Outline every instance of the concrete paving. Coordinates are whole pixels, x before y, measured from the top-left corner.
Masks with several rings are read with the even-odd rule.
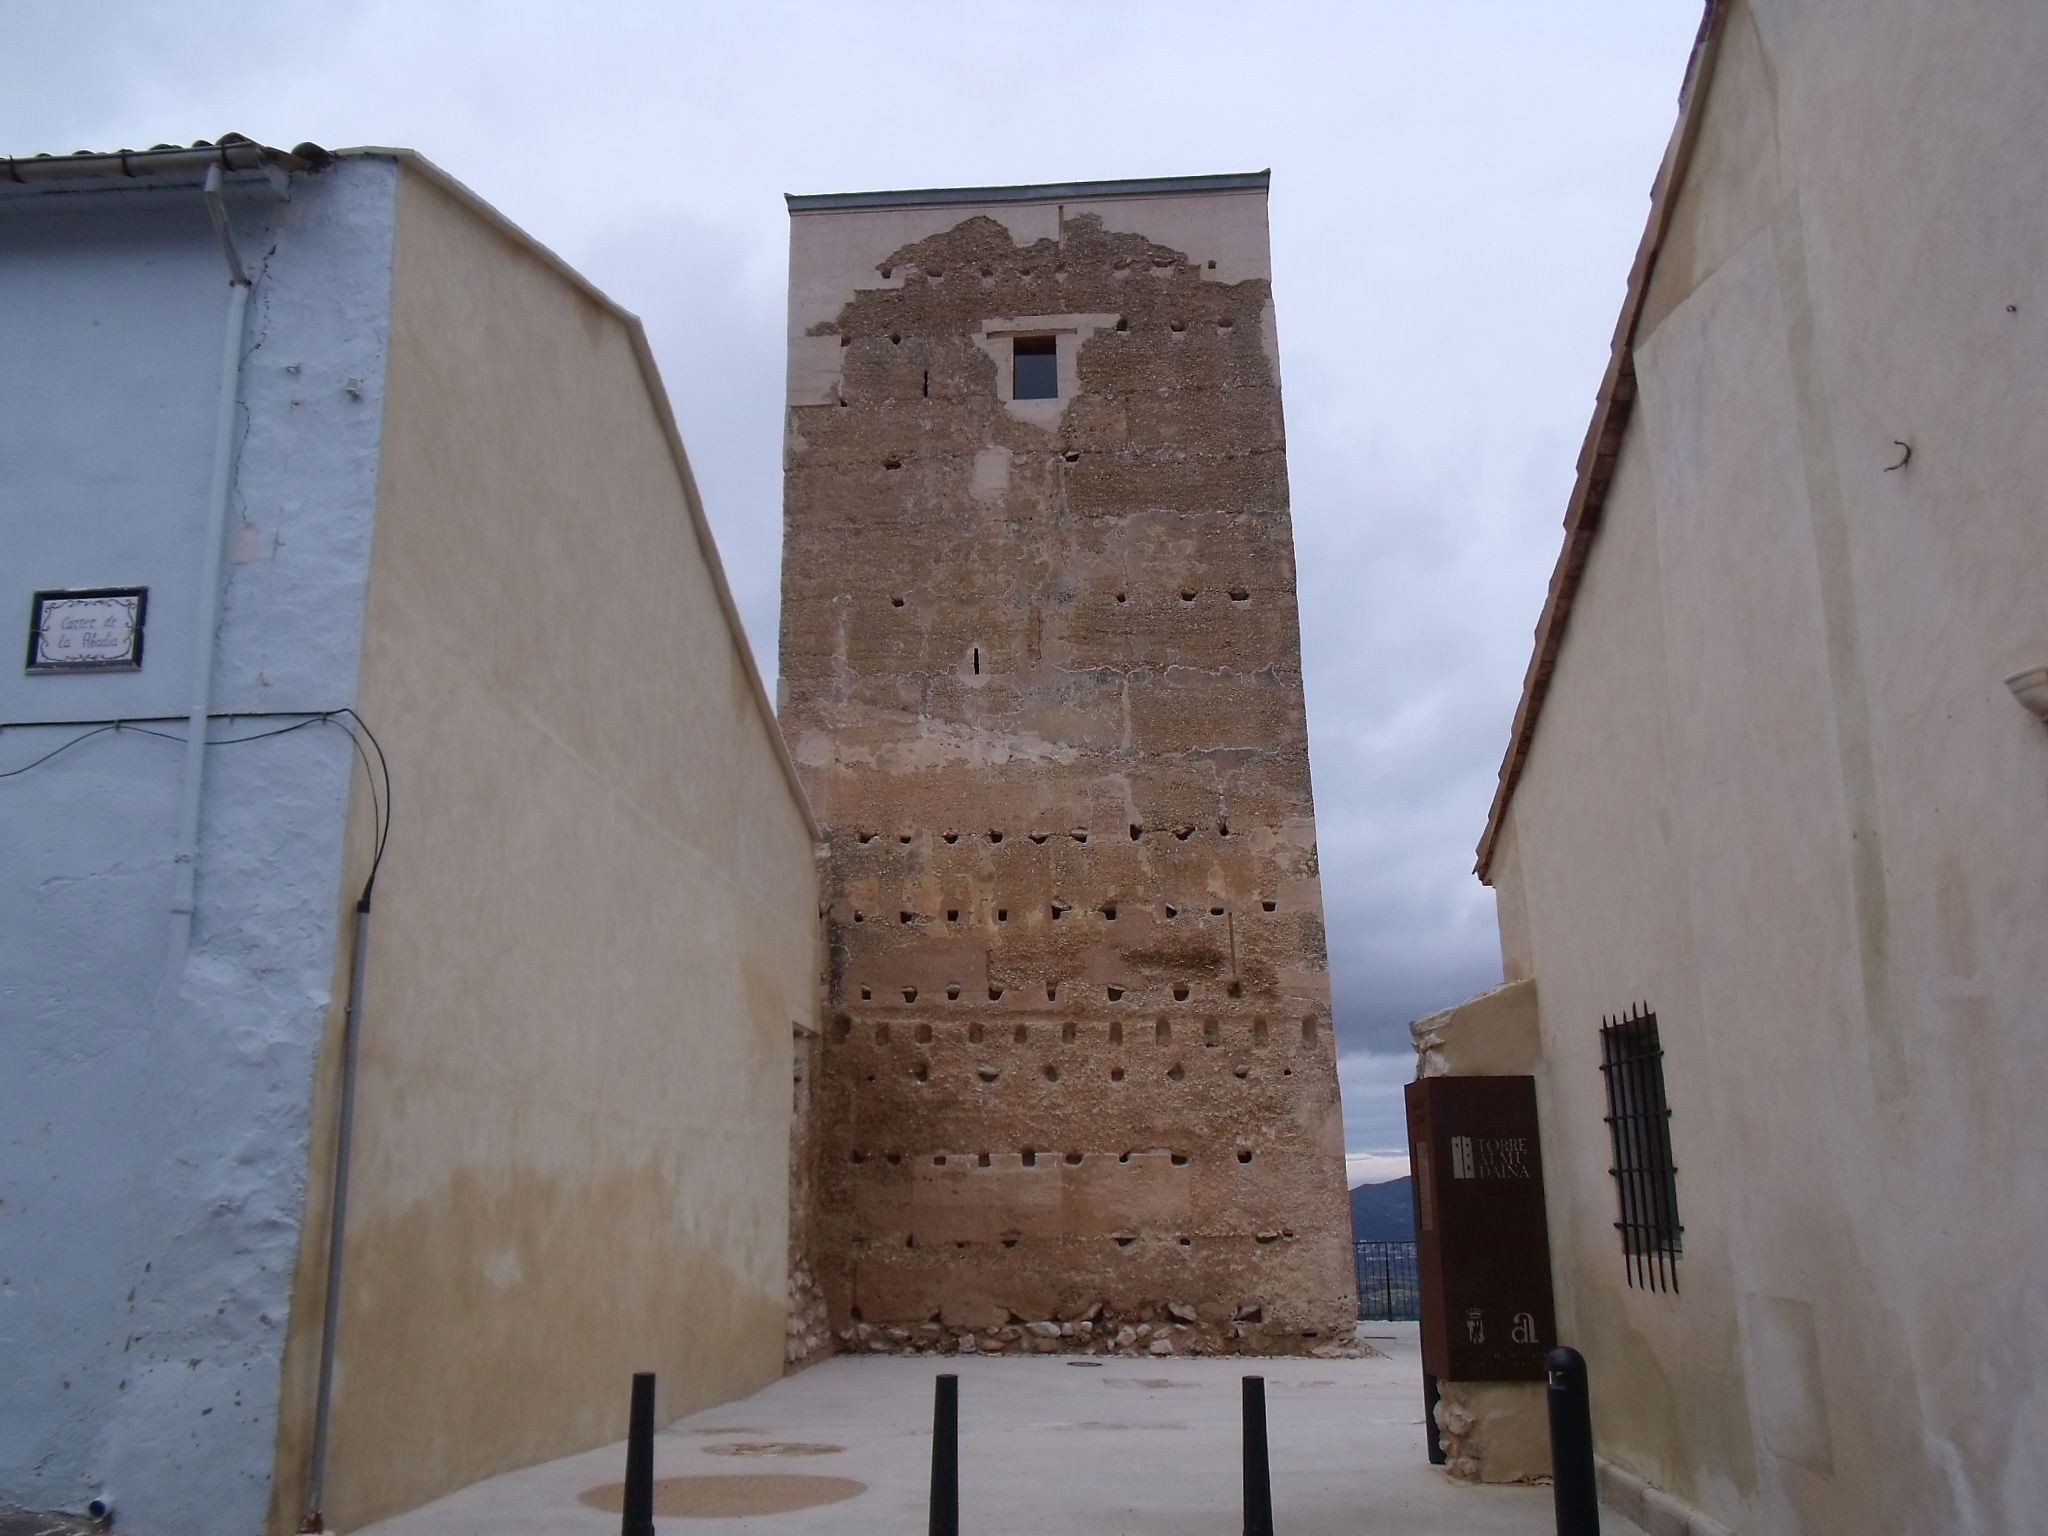
[[[682,1419],[657,1436],[656,1478],[757,1476],[801,1491],[801,1477],[854,1478],[867,1488],[852,1499],[782,1514],[658,1519],[664,1534],[709,1527],[786,1536],[903,1536],[926,1529],[933,1376],[948,1370],[960,1376],[962,1530],[970,1536],[1237,1536],[1241,1529],[1239,1378],[1249,1370],[1266,1376],[1276,1529],[1283,1536],[1545,1536],[1554,1530],[1549,1487],[1480,1487],[1453,1481],[1425,1461],[1415,1325],[1371,1324],[1384,1358],[1357,1360],[1108,1359],[1086,1367],[1059,1356],[935,1358],[838,1357],[744,1399]],[[618,1532],[620,1518],[578,1501],[584,1491],[619,1483],[624,1443],[489,1479],[406,1515],[363,1529],[357,1536],[571,1536]],[[1636,1527],[1603,1510],[1606,1536],[1639,1536]]]

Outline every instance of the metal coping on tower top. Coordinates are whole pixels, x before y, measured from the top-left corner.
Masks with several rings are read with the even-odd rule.
[[[806,195],[784,194],[789,213],[833,212],[898,207],[1031,203],[1171,195],[1185,193],[1263,191],[1270,185],[1270,169],[1254,172],[1007,186],[928,189]]]

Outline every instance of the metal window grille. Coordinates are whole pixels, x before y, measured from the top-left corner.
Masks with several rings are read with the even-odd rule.
[[[1602,1021],[1601,1042],[1613,1160],[1611,1171],[1617,1186],[1619,1219],[1614,1223],[1620,1233],[1631,1287],[1677,1292],[1676,1261],[1681,1251],[1682,1226],[1678,1218],[1675,1164],[1672,1157],[1668,1107],[1657,1017],[1640,1003],[1626,1016]]]

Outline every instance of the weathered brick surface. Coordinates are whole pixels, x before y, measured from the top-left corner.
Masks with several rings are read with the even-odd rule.
[[[1352,1280],[1304,716],[1279,386],[1271,361],[1269,283],[1217,280],[1197,258],[1104,224],[1076,203],[1051,239],[1019,245],[999,220],[964,209],[954,227],[894,251],[876,272],[845,273],[836,396],[789,411],[781,668],[783,723],[827,834],[828,1020],[815,1090],[818,1216],[812,1256],[842,1338],[870,1347],[1073,1348],[1303,1350],[1349,1334]],[[1080,341],[1077,391],[1049,425],[1002,401],[984,320],[1055,315],[1117,317]]]

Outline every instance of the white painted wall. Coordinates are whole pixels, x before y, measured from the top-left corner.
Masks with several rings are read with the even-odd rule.
[[[1619,1463],[1741,1533],[2035,1530],[2048,1501],[2048,1292],[2040,1257],[2048,1219],[2048,1048],[2040,1031],[2048,968],[2048,732],[2006,692],[2004,675],[2048,660],[2048,437],[2048,96],[2048,10],[1977,0],[1932,13],[1908,0],[1758,0],[1733,6],[1693,165],[1657,267],[1635,352],[1641,397],[1495,865],[1507,971],[1536,977],[1546,1065],[1541,1078],[1561,1332],[1589,1353],[1600,1446]],[[1681,1295],[1636,1291],[1624,1283],[1598,1061],[1600,1018],[1644,999],[1662,1021],[1685,1240]]]
[[[0,1504],[76,1509],[98,1489],[114,1491],[125,1527],[169,1536],[258,1530],[268,1492],[279,1360],[302,1201],[312,1063],[333,987],[345,797],[354,757],[338,728],[321,727],[208,752],[196,923],[188,963],[169,968],[171,868],[183,749],[131,732],[98,736],[24,775],[0,780]],[[0,290],[9,297],[0,396],[0,772],[23,764],[80,732],[19,722],[173,714],[186,706],[227,294],[226,272],[196,187],[0,194]],[[358,159],[295,182],[283,203],[259,179],[230,187],[238,241],[257,278],[249,313],[215,709],[326,710],[352,701],[375,477],[389,283],[393,166]],[[151,588],[145,668],[129,675],[23,676],[30,592],[41,587],[145,584]]]

